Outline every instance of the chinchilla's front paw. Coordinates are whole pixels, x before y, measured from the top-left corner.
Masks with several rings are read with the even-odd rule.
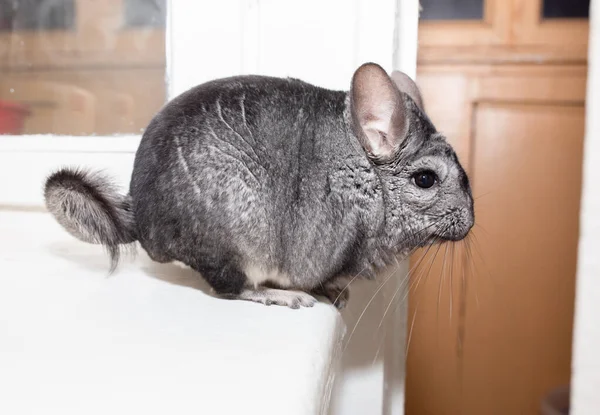
[[[273,305],[288,307],[293,309],[297,309],[303,307],[313,307],[317,302],[315,298],[306,292],[291,290],[287,290],[267,288],[260,288],[258,289],[247,289],[238,295],[231,298],[233,298],[260,303],[268,306]]]

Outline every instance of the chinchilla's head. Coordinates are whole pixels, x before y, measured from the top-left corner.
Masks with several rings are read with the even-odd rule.
[[[415,83],[406,75],[400,72],[394,72],[391,77],[378,65],[369,63],[363,65],[355,72],[349,94],[349,116],[352,130],[377,170],[383,187],[386,218],[386,232],[394,243],[406,248],[413,248],[426,245],[436,241],[457,241],[466,237],[474,223],[473,200],[468,177],[451,146],[435,128],[423,110],[421,95]]]

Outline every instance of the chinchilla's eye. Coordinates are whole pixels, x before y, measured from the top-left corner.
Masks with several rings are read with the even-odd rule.
[[[429,170],[424,170],[418,172],[413,175],[414,182],[418,187],[426,189],[431,188],[435,184],[438,179],[437,175],[433,171]]]

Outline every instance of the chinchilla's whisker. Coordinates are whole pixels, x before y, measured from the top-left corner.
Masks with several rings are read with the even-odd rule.
[[[476,244],[476,245],[480,244],[479,239],[478,239],[476,234],[474,233],[476,232],[470,232],[469,234],[471,235],[472,239]]]
[[[395,273],[399,267],[396,267],[384,280],[383,282],[374,293],[369,301],[368,301],[356,322],[347,340],[343,350],[342,355],[344,353],[352,337],[368,308],[378,294],[392,277]]]
[[[428,254],[431,249],[440,239],[439,237],[435,237],[433,241],[427,248],[424,254],[422,255],[420,260],[410,269],[405,278],[408,279],[412,276],[412,274],[415,270],[421,263],[427,254]],[[415,248],[412,252],[412,253],[416,252],[419,248]]]
[[[468,266],[471,266],[474,258],[473,259],[471,248],[472,238],[470,233],[464,240],[464,248]]]
[[[384,330],[384,334],[382,335],[377,348],[376,352],[372,361],[372,365],[374,365],[377,360],[379,356],[380,351],[385,341],[387,334],[387,330]]]
[[[489,236],[490,234],[481,224],[477,223],[476,222],[474,226],[478,228],[476,229],[480,229],[484,232]],[[473,232],[474,233],[473,229],[469,234],[470,236]]]
[[[336,302],[340,297],[350,286],[366,269],[366,267],[365,267],[351,279],[341,292],[338,295],[335,300]],[[441,220],[442,219],[439,219],[431,224],[417,231],[413,234],[409,235],[408,238],[410,238],[416,236],[417,234],[422,232],[438,224]],[[428,236],[424,236],[419,242],[426,240]],[[411,251],[411,253],[407,256],[409,256],[417,250],[417,248],[416,248]],[[405,240],[400,243],[406,242],[406,240]],[[397,262],[397,257],[396,260]]]
[[[466,243],[465,249],[467,253],[467,256],[469,259],[471,263],[474,259],[471,247],[473,242],[472,234],[470,233],[467,237],[465,241]]]
[[[444,218],[444,217],[438,219],[430,224],[426,226],[421,229],[409,234],[406,238],[400,241],[397,245],[401,245],[409,240],[409,238],[412,238],[421,233],[435,226],[434,233],[437,228],[439,224]],[[420,241],[421,242],[427,239],[428,236],[424,236]],[[418,246],[418,243],[413,244]]]
[[[455,252],[455,243],[451,243],[451,254],[450,273],[449,277],[450,281],[450,300],[449,309],[450,313],[449,318],[450,324],[452,320],[453,308],[453,298],[454,294],[453,287],[453,272],[454,268]]]
[[[372,366],[376,363],[380,353],[381,349],[384,344],[386,338],[384,335],[379,342],[378,347],[375,354],[374,358],[372,361]]]
[[[340,292],[335,299],[334,304],[337,303],[337,302],[340,297],[350,286],[367,268],[365,267],[351,279]]]
[[[351,332],[346,341],[346,343],[343,349],[342,354],[344,353],[349,344],[351,339],[359,324],[366,311],[377,295],[383,288],[396,272],[399,266],[399,263],[396,268],[385,277],[382,282],[373,294],[372,296],[363,309],[356,322]]]
[[[409,279],[405,279],[400,283],[388,305],[383,315],[377,330],[378,334],[384,321],[386,314],[390,307],[394,302],[395,297],[404,284]],[[383,334],[380,339],[375,355],[371,364],[374,365],[379,355],[381,349],[384,344],[386,337],[387,339],[388,326],[384,330]],[[400,305],[399,301],[396,305]]]
[[[475,233],[473,233],[473,246],[475,250],[475,252],[479,257],[479,258],[483,264],[484,270],[490,278],[490,280],[494,283],[495,283],[495,279],[490,271],[489,267],[488,267],[484,257],[479,247],[480,243]]]
[[[468,234],[466,239],[462,241],[462,245],[464,253],[466,260],[467,264],[470,261],[468,252],[467,247],[467,246],[469,242],[469,236]],[[465,289],[466,283],[466,279],[465,272],[466,264],[464,264],[460,267],[461,269],[462,283],[463,289]]]
[[[460,316],[464,316],[464,310],[467,292],[467,281],[465,273],[466,264],[463,260],[460,267],[461,273],[461,302],[459,303],[460,311],[459,310]],[[468,243],[468,238],[462,241],[462,247],[461,254],[463,251],[466,258],[467,263],[468,261],[468,257],[466,247]],[[462,349],[462,340],[460,345]]]
[[[379,334],[387,313],[390,307],[393,303],[396,296],[402,287],[410,280],[406,276],[399,284],[392,297],[388,305],[385,310],[377,329],[377,334]],[[380,340],[374,357],[372,362],[372,366],[375,363],[379,355],[382,346],[387,336],[387,326]],[[408,274],[410,274],[411,270]]]
[[[418,277],[416,285],[414,288],[415,292],[417,290],[420,283],[424,277],[426,281],[427,280],[430,274],[432,268],[435,263],[435,260],[443,244],[439,243],[437,246],[437,249],[434,254],[431,261],[430,260],[429,266],[426,273],[424,274],[419,278]]]
[[[484,197],[489,195],[493,193],[493,191],[489,191],[485,193],[472,198],[474,201],[479,200]]]
[[[435,244],[431,244],[427,249],[425,253],[419,260],[408,272],[396,289],[388,305],[384,311],[384,313],[378,326],[378,331],[379,331],[390,308],[400,290],[406,285],[404,284],[410,284],[410,279],[413,273],[423,261],[425,257],[431,248]],[[423,229],[422,230],[426,229],[432,226],[438,224],[439,220]],[[412,255],[418,248],[414,248],[408,256]],[[402,301],[406,300],[406,294],[404,298]],[[426,235],[422,240],[426,239],[427,237]],[[407,291],[410,291],[410,287],[409,287]]]
[[[436,257],[443,243],[438,243],[441,241],[441,237],[435,237],[431,244],[427,249],[423,255],[421,260],[426,257],[433,246],[437,245],[437,249],[431,261],[430,261],[428,270],[426,276],[428,276],[430,272]],[[414,288],[416,290],[418,287],[422,278],[422,274],[423,268],[417,275],[416,278],[413,278],[416,282],[411,283],[411,285],[407,291],[403,300],[404,301],[409,292]],[[446,226],[442,229],[436,229],[436,232],[440,230],[444,233],[447,228]],[[413,267],[413,268],[417,268],[420,264],[421,261]]]
[[[469,238],[465,246],[468,254],[469,259],[468,263],[469,267],[469,274],[473,281],[473,285],[476,305],[479,310],[480,305],[478,292],[477,285],[477,278],[473,254],[471,248],[472,240],[473,239]]]
[[[402,288],[406,285],[410,285],[410,279],[413,273],[419,266],[423,261],[425,257],[433,245],[430,245],[427,249],[425,253],[418,261],[408,272],[406,276],[403,281],[399,284],[392,297],[382,316],[381,320],[378,326],[378,332],[381,327],[387,314],[397,295]],[[410,289],[408,287],[408,292]]]
[[[419,302],[417,302],[411,323],[408,338],[406,343],[405,358],[409,357],[408,356],[411,340],[415,322],[418,310]]]
[[[432,244],[428,246],[425,252],[414,266],[409,271],[402,283],[408,283],[409,285],[402,299],[396,303],[395,307],[397,307],[405,302],[410,291],[412,290],[416,283],[417,287],[421,279],[422,279],[424,268],[419,268],[421,264],[423,264],[428,254],[433,247],[437,245],[437,249],[434,255],[429,258],[429,263],[423,265],[428,266],[431,270],[431,264],[435,261],[435,257],[439,251],[440,245],[435,243],[440,239],[436,237]],[[394,303],[395,298],[404,284],[400,284],[396,290],[384,312],[378,327],[378,334],[383,324],[386,316],[389,310]],[[375,363],[378,357],[380,350],[387,335],[387,327],[386,327],[379,343],[375,356],[373,360],[373,364]],[[418,270],[418,272],[414,275],[411,274]],[[413,281],[410,280],[412,276]]]
[[[440,320],[439,319],[439,308],[441,301],[441,299],[442,287],[445,275],[446,263],[448,251],[448,243],[444,243],[445,247],[444,257],[443,260],[442,267],[440,273],[438,289],[438,297],[436,313],[437,314],[436,319]]]
[[[481,275],[482,271],[477,265],[476,256],[478,257],[482,264],[483,268],[483,273],[489,278],[493,285],[496,285],[496,281],[495,279],[489,270],[489,268],[478,247],[478,242],[474,233],[470,239],[469,249],[471,252],[472,261],[471,259],[471,266],[474,272],[473,275]]]
[[[409,348],[415,321],[416,321],[416,316],[420,302],[420,298],[416,304],[412,319],[411,327],[406,347],[406,355],[408,354],[408,350]],[[440,251],[442,244],[439,244],[437,249],[430,260],[429,267],[426,274],[423,276],[427,279],[433,265],[436,261],[437,256]],[[420,275],[419,280],[423,278],[424,277]]]
[[[424,261],[434,244],[433,244],[428,247],[426,251],[416,264],[412,268],[409,272],[409,274],[417,270]],[[376,362],[380,352],[381,347],[382,347],[387,336],[387,327],[386,327],[383,335],[380,340],[377,350],[372,363],[373,364]],[[378,332],[381,327],[384,321],[385,317],[391,306],[395,297],[399,291],[402,286],[399,286],[396,291],[384,313],[378,328]],[[409,287],[406,291],[404,296],[401,301],[396,302],[396,307],[403,303],[406,299],[412,287]],[[423,274],[423,269],[422,267],[414,277],[418,282]],[[434,255],[429,260],[432,264],[435,260],[435,256],[439,251],[440,245],[437,245],[437,249]],[[416,317],[416,311],[413,317],[413,321],[411,327],[411,334],[412,332],[412,327],[414,324],[414,317]],[[415,310],[418,308],[419,301],[417,303]],[[409,337],[407,347],[410,342],[410,335]],[[408,278],[407,281],[411,281]],[[410,285],[414,285],[414,281],[413,283]]]
[[[415,275],[411,275],[412,280],[410,285],[403,298],[400,302],[404,302],[411,291],[416,292],[421,281],[423,279],[425,267],[420,267],[419,271]],[[436,243],[429,246],[425,253],[423,255],[420,261],[422,262],[428,255],[430,250],[435,246],[438,247],[434,255],[429,258],[428,262],[424,265],[429,267],[428,272],[429,272],[436,256],[440,249],[442,245]],[[421,265],[418,264],[414,267],[416,268]],[[440,239],[437,237],[436,241]]]

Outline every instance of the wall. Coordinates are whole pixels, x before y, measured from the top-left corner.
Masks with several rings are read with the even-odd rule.
[[[584,173],[581,215],[576,304],[574,335],[572,395],[571,411],[575,415],[597,415],[600,411],[600,277],[600,119],[598,115],[600,108],[600,2],[593,0],[591,6],[588,87],[586,133],[584,153]]]

